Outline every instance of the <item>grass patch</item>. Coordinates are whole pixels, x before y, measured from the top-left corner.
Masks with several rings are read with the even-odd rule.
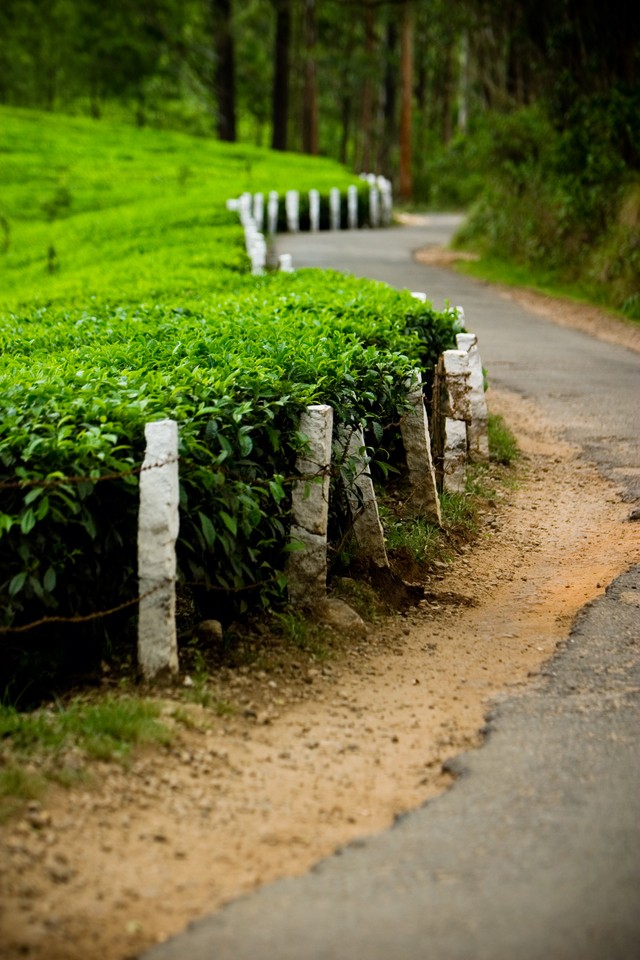
[[[23,713],[9,706],[0,706],[0,738],[10,749],[14,756],[26,758],[45,751],[55,755],[74,748],[95,759],[107,760],[122,759],[136,746],[148,744],[170,745],[173,733],[159,720],[160,707],[152,701],[111,696],[94,703],[74,699],[70,704]]]
[[[607,298],[584,284],[577,283],[561,282],[550,270],[538,269],[488,256],[481,256],[476,260],[457,260],[451,266],[458,272],[488,282],[505,286],[520,287],[545,296],[568,300],[580,304],[597,307],[630,324],[640,324],[640,316],[636,315],[636,310],[626,309],[616,309]]]
[[[175,735],[159,718],[162,705],[133,697],[107,696],[91,703],[78,698],[67,703],[23,713],[8,705],[0,705],[0,741],[2,748],[0,757],[0,822],[19,811],[26,801],[38,799],[46,792],[47,784],[53,782],[67,788],[89,779],[87,764],[91,761],[126,762],[135,748],[145,745],[170,746]]]
[[[521,455],[514,435],[506,424],[502,416],[495,414],[489,414],[488,428],[490,457],[492,461],[507,466],[511,465]]]
[[[391,609],[377,594],[371,585],[364,581],[357,580],[350,577],[340,577],[332,586],[332,596],[342,600],[350,606],[366,621],[370,623],[377,623],[386,615],[392,613]]]
[[[287,609],[273,616],[273,624],[276,634],[287,644],[301,651],[311,655],[316,661],[323,661],[329,659],[331,653],[326,634],[326,627],[304,616],[301,612],[291,609]]]
[[[45,781],[41,776],[29,772],[16,765],[10,765],[0,771],[0,800],[9,797],[24,801],[35,800],[41,797],[46,787]]]

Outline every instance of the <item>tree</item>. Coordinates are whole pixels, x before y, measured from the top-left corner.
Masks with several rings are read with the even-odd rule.
[[[401,114],[400,137],[400,165],[399,169],[400,195],[401,199],[405,201],[411,200],[413,195],[412,148],[413,79],[414,29],[414,15],[413,0],[405,0],[402,7],[401,40]]]
[[[317,39],[316,0],[303,0],[303,8],[304,68],[303,100],[302,111],[302,144],[303,152],[313,155],[317,154],[319,149],[318,130],[317,54]]]
[[[272,0],[275,8],[275,31],[273,65],[272,126],[272,148],[283,151],[287,149],[288,138],[289,102],[290,45],[291,39],[291,0]]]
[[[214,76],[214,86],[217,105],[217,133],[220,140],[232,142],[236,140],[236,99],[235,76],[235,54],[232,21],[232,0],[210,0],[211,6],[213,37],[215,57]]]

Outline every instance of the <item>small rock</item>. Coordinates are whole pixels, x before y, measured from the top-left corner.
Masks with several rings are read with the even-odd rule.
[[[43,829],[51,825],[52,818],[50,812],[37,809],[29,809],[26,815],[26,819],[33,828],[39,830]]]
[[[196,629],[196,636],[199,641],[213,645],[219,644],[223,638],[223,630],[222,625],[219,621],[212,619],[208,619],[199,623]]]
[[[75,876],[76,872],[74,869],[66,865],[56,862],[48,864],[48,873],[50,878],[53,882],[62,884],[67,883]]]
[[[628,521],[636,521],[640,520],[640,507],[631,510],[628,516]]]
[[[342,600],[335,598],[326,598],[316,606],[315,611],[319,619],[334,629],[343,633],[360,638],[366,637],[367,629],[363,620],[357,612]]]

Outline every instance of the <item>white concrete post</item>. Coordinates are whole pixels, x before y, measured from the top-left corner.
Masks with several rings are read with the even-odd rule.
[[[337,187],[330,190],[330,226],[331,230],[340,230],[341,224],[341,210],[340,191]]]
[[[264,194],[260,192],[254,195],[253,202],[253,217],[258,231],[262,232],[264,223]]]
[[[446,402],[446,411],[443,459],[443,484],[445,492],[463,492],[466,484],[467,447],[467,426],[471,419],[470,388],[470,371],[468,353],[458,350],[447,350],[442,353],[445,376]]]
[[[380,191],[381,205],[381,220],[383,226],[389,226],[392,221],[393,210],[392,185],[390,181],[384,177],[378,177],[378,186]]]
[[[467,450],[467,427],[464,421],[445,418],[443,468],[443,480],[444,490],[449,493],[461,493],[465,491],[466,485]]]
[[[245,234],[245,247],[248,255],[251,257],[252,253],[252,249],[254,245],[256,237],[258,236],[258,232],[252,219],[249,221],[245,222],[244,230]]]
[[[292,261],[292,256],[289,254],[280,254],[278,258],[279,262],[279,271],[287,273],[290,272],[294,272],[294,269]]]
[[[279,199],[277,191],[271,191],[268,196],[267,213],[268,231],[269,235],[273,235],[277,233],[278,221],[278,215]]]
[[[266,242],[262,234],[256,232],[250,252],[250,256],[252,261],[252,275],[260,275],[264,274],[266,265],[266,257],[267,249]]]
[[[380,216],[379,193],[378,189],[373,183],[370,187],[369,203],[370,221],[370,226],[373,228],[377,228],[380,224]]]
[[[300,418],[299,431],[308,438],[307,452],[297,459],[296,468],[303,478],[294,483],[292,491],[292,511],[291,542],[301,548],[290,553],[286,567],[289,599],[295,605],[312,606],[326,597],[327,555],[327,534],[333,415],[333,409],[327,405],[308,406]]]
[[[469,422],[471,418],[470,393],[470,373],[469,358],[467,352],[462,350],[445,350],[443,354],[448,404],[447,415],[453,419]]]
[[[311,232],[318,232],[320,229],[320,195],[318,190],[313,189],[309,191],[309,202],[310,224],[310,228]]]
[[[366,456],[364,438],[362,429],[348,430],[342,427],[339,432],[339,443],[343,451],[343,462],[341,472],[353,521],[353,530],[362,558],[370,561],[378,567],[389,567],[384,538],[384,532],[380,520],[376,495]]]
[[[240,197],[238,201],[238,209],[240,220],[244,227],[248,222],[253,220],[251,211],[252,205],[252,199],[251,194],[245,192]]]
[[[468,437],[469,451],[471,455],[485,458],[489,457],[488,430],[488,411],[485,397],[483,369],[476,335],[472,333],[459,333],[456,337],[457,346],[459,350],[467,353],[470,373],[469,377],[470,395],[470,421],[468,425]]]
[[[163,673],[175,673],[178,669],[177,642],[175,616],[176,543],[179,526],[178,427],[172,419],[145,424],[146,449],[139,485],[140,502],[138,525],[138,586],[140,596],[138,630],[138,663],[145,679],[150,680]]]
[[[401,434],[405,451],[411,494],[409,509],[412,515],[422,518],[441,526],[441,513],[434,468],[431,453],[431,446],[428,422],[421,386],[421,372],[416,369],[407,383],[410,408],[403,416],[400,424]]]
[[[290,190],[286,192],[285,201],[288,231],[294,233],[299,232],[299,192],[296,190]]]
[[[354,185],[349,185],[347,192],[348,216],[348,229],[358,229],[358,188]]]

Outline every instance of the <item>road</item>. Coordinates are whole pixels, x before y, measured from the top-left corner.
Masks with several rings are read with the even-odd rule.
[[[543,682],[496,708],[484,746],[454,761],[458,780],[446,794],[400,819],[390,831],[345,848],[302,878],[281,881],[237,901],[145,955],[145,960],[426,960],[633,960],[640,955],[640,572],[636,567],[609,586],[607,593],[581,611],[569,638],[548,665]],[[442,269],[415,264],[411,252],[424,245],[446,243],[455,219],[432,217],[423,227],[280,238],[279,249],[293,254],[295,264],[333,267],[427,293],[436,307],[447,301],[465,306],[467,327],[478,334],[483,360],[493,383],[528,397],[615,483],[630,504],[640,499],[639,355],[540,319],[482,285]]]

